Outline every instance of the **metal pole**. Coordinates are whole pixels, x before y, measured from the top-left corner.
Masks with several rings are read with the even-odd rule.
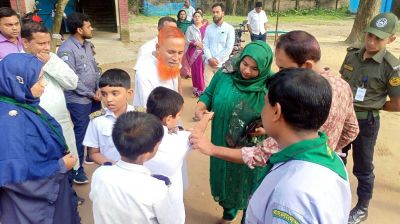
[[[279,20],[280,4],[280,0],[278,0],[277,12],[276,25],[275,34],[274,45],[276,45],[276,43],[278,36],[278,26]]]

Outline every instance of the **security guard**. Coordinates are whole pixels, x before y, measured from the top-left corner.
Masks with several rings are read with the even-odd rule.
[[[343,150],[346,154],[352,145],[353,151],[353,159],[354,163],[353,172],[358,180],[358,187],[357,189],[358,201],[357,205],[351,210],[348,224],[359,223],[367,219],[369,202],[372,196],[374,181],[375,177],[373,171],[373,159],[374,149],[380,125],[379,110],[392,111],[400,111],[400,61],[395,57],[386,49],[386,45],[392,43],[395,39],[398,18],[393,13],[382,13],[373,18],[373,19],[365,30],[365,41],[364,45],[361,49],[353,48],[349,48],[345,59],[341,67],[340,71],[342,78],[348,82],[352,89],[354,100],[353,102],[359,124],[360,132],[354,142],[353,142]],[[391,99],[387,102],[387,95]]]

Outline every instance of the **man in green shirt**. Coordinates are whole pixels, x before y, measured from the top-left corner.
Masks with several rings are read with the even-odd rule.
[[[397,28],[398,19],[393,13],[382,13],[373,18],[373,19],[365,30],[365,40],[363,48],[348,48],[348,52],[340,70],[343,79],[347,81],[352,89],[354,100],[354,106],[359,124],[360,132],[355,141],[345,148],[343,152],[347,153],[351,146],[353,150],[353,159],[354,163],[353,172],[358,180],[358,185],[357,189],[358,201],[357,205],[350,211],[349,223],[359,223],[367,219],[369,202],[372,196],[374,181],[375,177],[373,171],[373,154],[380,125],[379,110],[392,111],[400,111],[400,61],[386,49],[386,45],[391,43],[396,39],[395,35]],[[386,100],[389,95],[389,101]]]

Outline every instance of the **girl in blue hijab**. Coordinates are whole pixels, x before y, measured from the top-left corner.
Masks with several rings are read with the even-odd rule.
[[[44,110],[39,105],[39,98],[43,92],[46,84],[43,78],[42,62],[31,54],[9,54],[0,63],[0,177],[0,223],[79,223],[80,219],[77,210],[76,197],[67,176],[67,171],[71,169],[76,160],[68,151],[60,125]]]

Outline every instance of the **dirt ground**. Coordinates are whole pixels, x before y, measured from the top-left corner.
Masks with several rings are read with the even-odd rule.
[[[368,220],[364,223],[376,224],[397,223],[400,218],[400,164],[400,150],[399,131],[400,113],[393,113],[381,112],[381,127],[375,151],[375,173],[376,177],[374,195],[370,205]],[[222,215],[222,210],[212,199],[209,186],[209,158],[193,151],[187,158],[189,179],[189,188],[184,196],[186,211],[186,223],[195,224],[215,223]],[[286,24],[281,24],[280,30],[305,30],[316,36],[320,43],[322,51],[321,65],[329,67],[337,74],[340,66],[345,56],[347,45],[343,42],[351,30],[352,21],[348,20],[321,25],[303,24],[296,23]],[[108,64],[102,63],[103,70],[110,68],[123,68],[133,75],[133,65],[136,59],[136,53],[139,46],[146,41],[154,37],[156,32],[156,24],[140,24],[131,26],[131,43],[123,45],[126,54],[119,52],[115,55],[121,62]],[[191,95],[191,79],[183,80],[183,87],[185,102],[183,120],[185,127],[191,127],[193,123],[191,119],[196,101]],[[88,196],[90,189],[90,184],[75,187],[79,195],[86,198],[86,202],[79,208],[83,223],[93,223],[91,208],[91,202]],[[352,169],[351,158],[347,168],[351,177],[350,181],[353,195],[353,206],[356,202],[356,191],[357,181],[351,173]],[[110,56],[114,53],[107,45],[101,46],[96,45],[97,57],[104,55]],[[400,40],[388,47],[396,56],[400,56]],[[89,177],[96,167],[95,165],[85,165]],[[273,38],[267,41],[273,46]],[[92,42],[96,43],[96,35]],[[209,128],[206,135],[210,135]],[[331,209],[336,209],[334,204]],[[249,37],[245,36],[248,42]]]

